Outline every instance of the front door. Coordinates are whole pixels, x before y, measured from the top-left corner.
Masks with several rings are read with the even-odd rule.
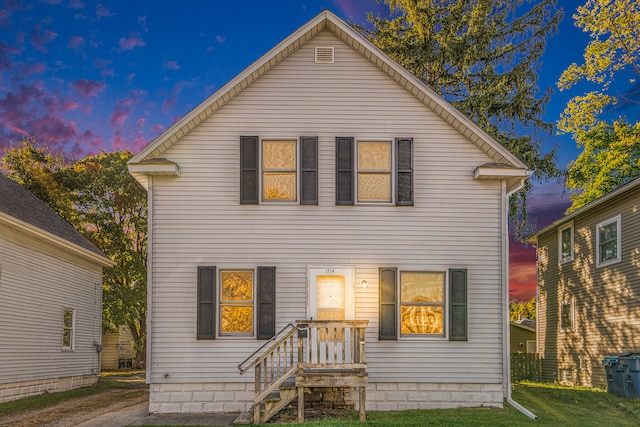
[[[333,267],[309,267],[308,271],[309,275],[308,280],[309,285],[308,316],[311,320],[354,320],[354,294],[353,290],[354,272],[354,267],[335,266]]]

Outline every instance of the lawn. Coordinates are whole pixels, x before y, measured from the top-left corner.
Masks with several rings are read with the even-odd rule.
[[[393,412],[368,412],[366,424],[359,423],[355,411],[344,419],[334,420],[311,421],[303,424],[287,424],[287,427],[302,426],[306,427],[389,426],[399,427],[408,426],[459,426],[463,425],[486,426],[640,426],[640,399],[628,400],[611,395],[602,390],[574,388],[548,384],[524,382],[515,385],[513,399],[538,416],[537,420],[531,420],[507,404],[503,410],[486,408],[439,410],[424,410]]]

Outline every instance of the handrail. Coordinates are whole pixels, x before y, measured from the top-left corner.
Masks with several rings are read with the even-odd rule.
[[[269,345],[276,347],[280,345],[284,341],[292,336],[297,330],[297,326],[291,323],[289,323],[271,338],[242,362],[238,366],[241,375],[245,373],[250,369],[255,366],[267,356],[270,352],[266,352],[261,356],[259,357],[246,367],[244,369],[242,366],[263,350],[263,349]],[[293,328],[281,338],[274,344],[271,344],[274,340],[288,328]]]

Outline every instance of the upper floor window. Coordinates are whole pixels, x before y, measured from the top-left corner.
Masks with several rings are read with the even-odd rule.
[[[619,215],[596,225],[596,234],[597,266],[600,267],[616,263],[621,261],[621,216]]]
[[[63,312],[63,329],[62,344],[62,348],[66,350],[73,350],[74,346],[75,330],[75,310],[71,309],[65,308]]]
[[[382,204],[389,204],[394,203],[398,206],[413,206],[414,202],[413,175],[413,140],[409,138],[397,138],[393,140],[381,141],[365,139],[356,141],[355,137],[336,137],[336,205],[353,205],[357,203],[369,204],[373,203]]]
[[[357,146],[357,202],[378,202],[391,203],[392,199],[392,152],[391,141],[375,142],[358,141]]]
[[[317,137],[301,137],[293,139],[261,139],[257,136],[241,136],[240,141],[240,204],[272,203],[276,202],[297,203],[304,205],[317,205],[318,182],[317,177]]]
[[[293,140],[287,141],[268,141],[262,141],[262,201],[297,201],[297,141]]]
[[[558,229],[558,235],[559,243],[558,241],[559,261],[561,263],[572,261],[574,258],[574,229],[573,220],[569,223],[564,225]]]

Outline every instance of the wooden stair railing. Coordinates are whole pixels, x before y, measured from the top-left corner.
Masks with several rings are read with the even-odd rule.
[[[365,421],[366,389],[368,378],[366,371],[367,366],[365,358],[365,330],[369,321],[357,321],[299,320],[296,325],[290,323],[237,367],[242,375],[253,367],[255,375],[255,395],[253,409],[253,423],[258,424],[265,422],[297,397],[298,401],[298,422],[304,421],[304,387],[355,387],[359,392],[360,421]],[[294,336],[297,336],[297,346]],[[292,380],[295,375],[295,384]]]
[[[296,373],[298,367],[295,357],[296,353],[294,336],[298,330],[297,326],[290,323],[279,332],[269,341],[262,346],[244,361],[237,366],[241,374],[246,373],[249,369],[254,368],[255,376],[255,395],[253,409],[253,422],[259,424],[267,420],[289,403],[295,399],[297,393],[280,393],[280,399],[274,403],[266,401],[270,394],[277,392],[283,384]],[[265,350],[268,345],[272,346]]]

